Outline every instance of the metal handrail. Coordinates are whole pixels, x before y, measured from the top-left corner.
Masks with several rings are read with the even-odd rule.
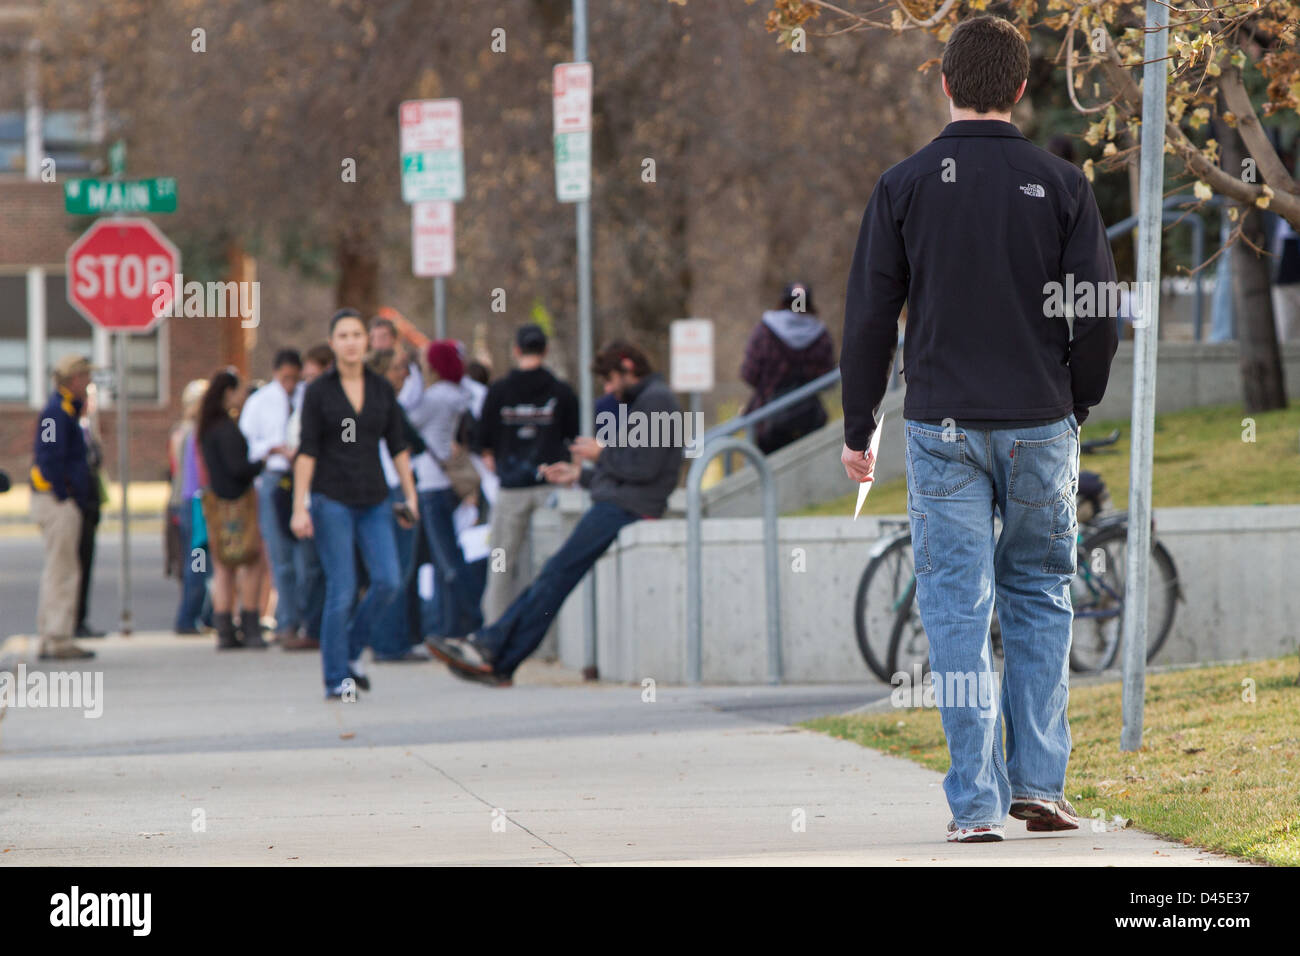
[[[708,464],[717,454],[740,452],[750,459],[758,473],[762,489],[765,563],[769,685],[779,685],[782,681],[782,672],[777,523],[777,497],[774,479],[763,454],[752,444],[739,438],[716,437],[705,441],[700,454],[692,464],[687,476],[687,663],[689,684],[699,685],[702,677],[702,508],[701,483]]]

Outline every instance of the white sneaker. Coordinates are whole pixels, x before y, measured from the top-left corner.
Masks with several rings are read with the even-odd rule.
[[[973,827],[959,827],[954,821],[950,821],[947,830],[947,841],[963,843],[996,842],[1003,841],[1005,834],[1005,827],[1001,825],[981,825]]]

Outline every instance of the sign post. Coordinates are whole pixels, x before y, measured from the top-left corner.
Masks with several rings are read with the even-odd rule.
[[[129,434],[128,419],[127,336],[148,333],[170,312],[180,265],[179,251],[153,223],[145,219],[110,218],[97,221],[69,247],[66,258],[68,303],[94,326],[109,332],[117,332],[115,408],[117,416],[120,464],[122,545],[120,573],[122,594],[121,633],[131,634],[129,519]]]
[[[1137,258],[1137,278],[1146,309],[1146,321],[1135,327],[1129,514],[1124,611],[1122,621],[1122,710],[1121,751],[1135,751],[1141,748],[1143,732],[1149,570],[1151,547],[1151,473],[1153,450],[1155,380],[1158,331],[1167,78],[1168,6],[1161,0],[1147,0],[1142,92],[1143,108],[1140,149],[1140,196]]]
[[[594,433],[594,406],[591,375],[592,355],[591,229],[590,186],[593,72],[587,57],[587,0],[573,0],[573,36],[574,62],[556,65],[553,72],[553,112],[555,144],[557,200],[576,203],[577,254],[578,263],[577,288],[578,311],[580,424],[585,433]],[[596,618],[594,575],[589,575],[584,585],[584,678],[593,680],[598,677],[595,624]]]
[[[412,205],[413,261],[416,276],[434,276],[435,339],[446,338],[446,300],[445,277],[454,271],[454,245],[452,249],[452,266],[445,270],[432,266],[435,271],[419,272],[420,255],[414,247],[421,228],[432,229],[430,216],[441,215],[425,211],[422,227],[418,207],[422,205],[444,205],[450,210],[451,204],[464,198],[464,168],[462,134],[461,105],[458,99],[404,101],[399,108],[399,125],[403,200]],[[454,234],[449,223],[447,235],[454,243]]]

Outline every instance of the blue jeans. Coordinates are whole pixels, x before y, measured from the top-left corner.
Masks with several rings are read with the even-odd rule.
[[[349,662],[358,660],[370,633],[371,622],[381,619],[388,606],[398,595],[400,576],[391,507],[387,501],[369,508],[348,506],[314,492],[311,496],[311,513],[317,550],[325,575],[325,595],[320,637],[324,680],[328,689],[336,688],[349,674]],[[355,553],[360,550],[369,578],[369,586],[363,601],[356,603],[357,575]]]
[[[273,582],[277,591],[276,614],[276,632],[282,634],[296,634],[300,624],[300,608],[301,604],[295,556],[295,540],[282,528],[275,504],[275,492],[284,472],[264,472],[256,478],[259,526],[267,548]]]
[[[408,591],[413,581],[415,544],[419,530],[418,526],[407,529],[401,527],[391,512],[392,504],[405,503],[405,497],[400,488],[391,488],[388,504],[396,541],[399,574],[398,595],[389,605],[386,611],[374,618],[371,629],[370,644],[377,659],[389,659],[401,657],[411,649],[408,618]]]
[[[196,628],[200,622],[211,624],[211,604],[207,600],[207,581],[211,570],[205,561],[203,571],[194,570],[194,557],[191,546],[191,538],[193,530],[191,504],[187,500],[182,507],[172,510],[178,520],[181,546],[181,596],[174,624],[175,630],[180,631]]]
[[[296,574],[299,588],[299,615],[305,635],[319,641],[325,595],[325,577],[314,537],[296,540],[295,549]]]
[[[450,489],[423,492],[419,494],[421,518],[432,556],[435,573],[435,599],[439,608],[431,632],[441,637],[464,636],[476,631],[483,623],[479,600],[481,592],[465,561],[454,526],[453,513],[460,502]]]
[[[962,827],[1004,823],[1013,796],[1061,800],[1072,740],[1067,719],[1069,650],[1073,617],[1069,586],[1076,569],[1076,496],[1079,462],[1078,424],[1072,414],[1061,421],[1038,426],[991,430],[946,429],[906,420],[908,499],[920,615],[929,641],[931,676],[952,762],[943,784],[954,820]],[[995,591],[1005,659],[999,706],[990,648],[990,627]],[[993,522],[995,508],[1004,522],[1001,533],[995,540]],[[1002,723],[1006,723],[1004,760]]]
[[[601,555],[617,538],[622,528],[641,517],[610,502],[597,502],[585,513],[560,549],[548,560],[535,580],[508,608],[499,620],[483,630],[475,637],[475,641],[495,656],[494,671],[501,676],[508,676],[537,648],[566,599]]]

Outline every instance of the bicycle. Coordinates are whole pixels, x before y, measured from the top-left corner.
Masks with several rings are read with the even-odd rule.
[[[1127,512],[1108,511],[1110,499],[1100,475],[1081,470],[1077,498],[1079,520],[1077,570],[1069,591],[1075,611],[1069,666],[1077,672],[1097,672],[1113,666],[1121,641],[1127,549]],[[916,585],[909,521],[893,520],[881,523],[897,529],[874,545],[855,598],[855,630],[859,648],[869,668],[884,682],[891,682],[894,674],[920,666],[923,672],[928,670],[928,644],[915,602]],[[1184,600],[1172,556],[1157,538],[1152,520],[1152,573],[1148,591],[1148,661],[1159,652],[1171,630],[1177,600]],[[1121,433],[1117,429],[1107,437],[1080,443],[1085,454],[1116,443]],[[995,605],[990,632],[991,654],[1001,658],[1001,633]]]

